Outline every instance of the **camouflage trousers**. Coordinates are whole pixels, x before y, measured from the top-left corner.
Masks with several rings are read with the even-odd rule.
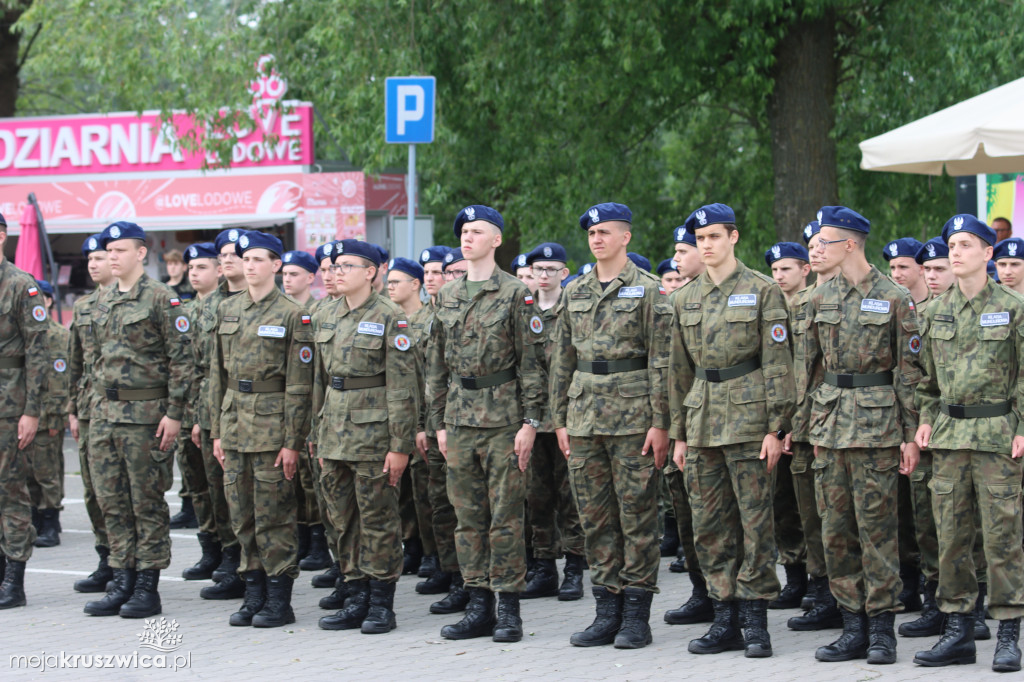
[[[760,441],[712,448],[689,448],[683,470],[692,510],[695,542],[700,566],[705,577],[711,598],[719,601],[775,599],[778,595],[780,586],[775,568],[776,552],[772,504],[773,475],[767,471],[767,463],[759,459]]]
[[[921,560],[920,549],[917,542],[913,504],[913,494],[910,479],[902,474],[898,476],[897,489],[898,554],[900,564],[908,564],[914,567],[919,567]]]
[[[775,469],[774,474],[773,512],[776,544],[778,552],[778,563],[787,566],[806,563],[807,553],[802,523],[796,499],[794,478],[791,470],[792,456],[782,455]]]
[[[428,437],[427,463],[428,467],[428,494],[431,510],[431,522],[441,570],[447,572],[456,572],[460,570],[456,549],[455,532],[457,520],[454,508],[449,500],[447,488],[447,462],[438,449],[436,438]]]
[[[627,586],[658,593],[657,581],[660,558],[659,527],[657,502],[661,476],[654,464],[653,456],[640,454],[647,434],[572,437],[570,441],[569,477],[585,537],[585,550],[593,584],[606,587],[613,593],[621,593]]]
[[[821,517],[826,564],[832,593],[843,608],[853,612],[866,612],[869,617],[903,610],[897,598],[903,586],[899,575],[897,495],[899,447],[838,449],[820,448],[813,464],[819,513]]]
[[[432,514],[430,509],[428,488],[429,484],[429,466],[417,452],[410,456],[409,465],[403,473],[399,495],[399,507],[402,524],[402,540],[420,539],[424,555],[436,554],[437,550],[431,518]]]
[[[361,461],[354,462],[324,459],[322,465],[321,484],[327,504],[326,515],[340,535],[336,550],[341,572],[346,582],[369,579],[385,582],[396,582],[402,573],[403,557],[397,487],[388,484],[388,474],[383,472],[383,456],[380,461],[367,462]]]
[[[36,531],[32,523],[31,504],[27,484],[27,451],[18,449],[17,429],[19,417],[12,418],[0,418],[0,552],[12,560],[21,562],[28,561],[32,554]]]
[[[315,491],[314,477],[315,473],[312,458],[308,457],[308,453],[300,452],[296,475],[293,479],[296,494],[299,525],[317,525],[322,523],[318,500]]]
[[[934,475],[931,482],[932,503],[938,538],[939,560],[939,584],[937,594],[940,610],[946,613],[968,613],[973,609],[977,596],[977,572],[972,551],[965,551],[976,543],[976,523],[979,515],[988,575],[988,610],[992,618],[1002,620],[1024,617],[1024,550],[1021,545],[1022,531],[1022,461],[1006,455],[960,450],[934,450]]]
[[[240,572],[263,569],[270,578],[285,575],[295,579],[299,574],[297,559],[297,514],[294,484],[285,478],[283,467],[274,467],[278,452],[243,453],[225,449],[224,480],[232,527],[241,547]]]
[[[447,430],[447,491],[457,517],[455,537],[458,560],[467,588],[477,587],[497,592],[522,592],[525,588],[526,567],[524,529],[526,475],[520,471],[514,449],[514,439],[521,425],[514,424],[496,428],[480,428],[450,425]]]
[[[90,430],[90,420],[79,419],[78,425],[79,429],[78,445],[79,449],[79,460],[84,493],[84,504],[93,530],[95,546],[102,547],[108,547],[108,539],[101,509],[100,509],[90,471],[88,442]]]
[[[566,553],[583,556],[585,539],[569,481],[569,474],[565,457],[559,450],[555,433],[537,433],[530,461],[527,500],[532,531],[532,542],[533,556],[538,559],[559,559]]]
[[[62,509],[62,502],[64,495],[64,465],[63,448],[64,430],[62,427],[55,436],[50,434],[48,429],[39,429],[31,445],[26,449],[28,465],[28,485],[32,506],[39,509]]]
[[[172,450],[161,451],[156,436],[157,424],[131,424],[113,423],[98,419],[91,422],[89,437],[90,472],[108,536],[111,567],[143,570],[168,568],[171,557],[169,511],[164,493],[170,490],[173,480]]]
[[[224,469],[213,454],[213,446],[209,429],[200,429],[200,436],[202,459],[206,478],[207,498],[209,502],[213,528],[212,532],[215,532],[224,548],[238,546],[238,540],[232,528],[229,506],[225,495],[224,478]]]
[[[814,474],[811,465],[813,458],[813,446],[807,443],[793,443],[793,455],[790,464],[794,494],[802,528],[806,555],[806,563],[808,574],[813,578],[827,575],[822,538],[822,530],[815,490]]]
[[[216,529],[203,453],[201,449],[195,445],[191,439],[191,428],[183,426],[178,438],[177,461],[182,478],[182,486],[192,501],[198,524],[198,532],[215,533]]]
[[[321,482],[322,470],[320,463],[320,459],[316,456],[317,450],[315,444],[313,447],[313,456],[309,457],[309,462],[313,478],[314,493],[318,508],[321,521],[325,528],[325,534],[328,547],[335,560],[337,560],[336,552],[339,540],[339,532],[331,523],[326,510],[327,502],[324,498]],[[306,453],[300,453],[300,457],[304,457]]]
[[[689,571],[700,570],[699,561],[696,551],[694,540],[692,513],[684,475],[674,464],[671,460],[665,465],[663,477],[671,500],[673,513],[686,565]],[[670,453],[674,450],[670,446]]]

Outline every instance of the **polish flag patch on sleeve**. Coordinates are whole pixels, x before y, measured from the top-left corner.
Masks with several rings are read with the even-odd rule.
[[[533,296],[528,294],[524,298],[524,303],[528,305],[532,305],[534,303],[534,299]]]
[[[408,324],[406,320],[398,320],[396,324],[397,327],[401,329],[407,328]]]
[[[659,286],[659,291],[661,295],[666,295],[666,291],[663,286]]]
[[[181,305],[181,302],[179,298],[171,298],[169,302],[172,307],[176,307]]]
[[[301,315],[301,323],[305,325],[307,325],[311,324],[311,316],[309,315],[303,314],[305,315]]]
[[[30,286],[27,290],[28,295],[31,297],[38,295],[38,291],[37,287],[33,286]]]

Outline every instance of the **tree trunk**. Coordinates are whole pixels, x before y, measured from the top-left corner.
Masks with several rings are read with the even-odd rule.
[[[774,222],[779,240],[801,242],[801,229],[813,219],[821,206],[834,204],[838,201],[836,144],[831,135],[835,121],[834,103],[837,86],[836,31],[834,12],[830,11],[820,20],[796,22],[775,50],[774,88],[767,104],[774,174]]]
[[[12,5],[0,14],[0,117],[11,117],[15,115],[20,83],[19,78],[20,65],[19,58],[19,53],[21,34],[12,31],[11,28],[25,10],[31,4],[31,0],[23,0],[22,2]]]

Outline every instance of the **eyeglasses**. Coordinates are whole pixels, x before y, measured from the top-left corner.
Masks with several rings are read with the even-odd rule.
[[[826,240],[819,237],[819,241],[814,248],[823,252],[828,245],[844,242],[849,240],[848,239]]]
[[[342,263],[340,264],[332,264],[330,269],[334,272],[339,272],[342,274],[349,274],[354,268],[364,269],[368,269],[370,265],[365,265],[349,263]]]
[[[418,281],[411,278],[407,279],[401,278],[394,278],[389,275],[386,285],[389,287],[396,286],[399,284],[407,284],[416,281]]]
[[[533,266],[532,269],[533,273],[537,276],[542,276],[553,277],[557,275],[561,268],[551,267],[541,267]]]
[[[468,270],[453,269],[448,269],[444,274],[446,279],[454,279],[463,276],[467,274]]]

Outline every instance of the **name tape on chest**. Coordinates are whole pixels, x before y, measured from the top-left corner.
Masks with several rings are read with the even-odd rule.
[[[383,336],[385,332],[385,325],[381,323],[369,322],[364,321],[359,323],[356,333],[377,336]]]
[[[262,325],[258,329],[258,336],[268,338],[284,338],[286,333],[286,328],[282,326]]]
[[[890,311],[891,305],[890,301],[874,299],[863,299],[861,305],[860,310],[864,312],[869,312],[883,314],[888,314]]]
[[[618,298],[642,298],[644,295],[645,287],[642,285],[636,285],[638,286],[621,287],[618,292]]]
[[[737,295],[730,295],[728,299],[728,307],[749,307],[757,305],[757,294],[739,294]]]
[[[1009,325],[1010,321],[1010,317],[1009,312],[998,312],[994,313],[982,313],[980,320],[980,326],[985,327],[1002,326]]]

